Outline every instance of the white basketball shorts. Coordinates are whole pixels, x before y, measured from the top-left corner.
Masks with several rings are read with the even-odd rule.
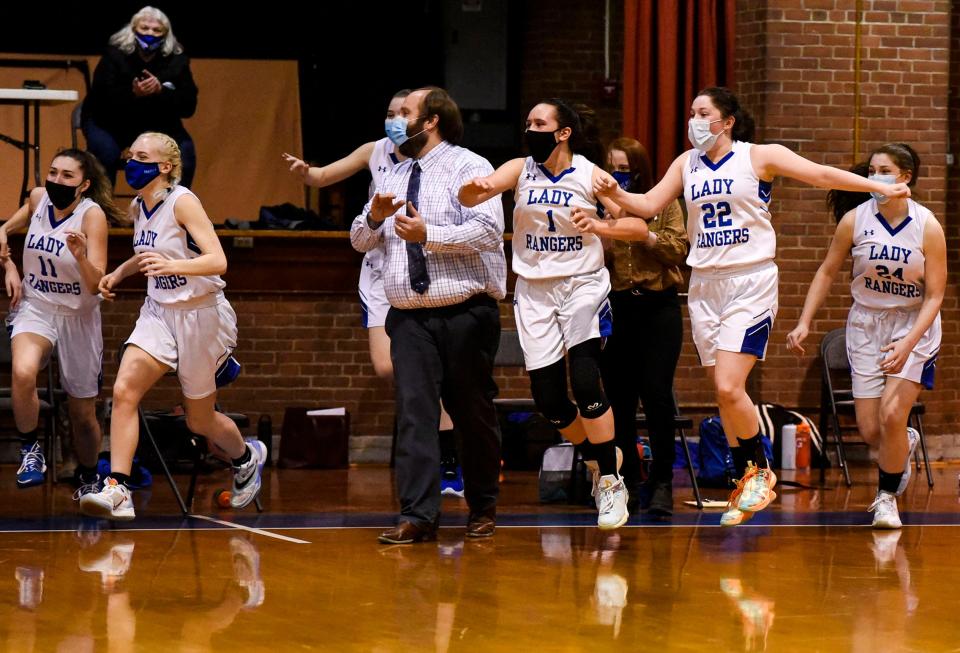
[[[524,354],[526,370],[540,369],[561,360],[569,348],[593,338],[609,336],[612,332],[612,315],[608,298],[611,287],[607,268],[601,268],[595,272],[562,278],[528,280],[521,277],[517,279],[514,295],[514,308],[519,339]]]
[[[162,363],[176,370],[184,396],[190,399],[201,399],[216,392],[215,374],[220,365],[235,349],[237,341],[237,322],[235,313],[226,298],[221,294],[211,296],[209,301],[185,307],[177,307],[161,304],[148,297],[145,301],[134,329],[125,343],[135,345]]]
[[[694,269],[689,286],[688,306],[694,342],[702,365],[708,367],[715,365],[717,350],[751,354],[763,361],[778,308],[778,268],[772,260],[758,265],[729,272],[708,272]]]
[[[898,309],[886,310],[869,309],[854,303],[849,312],[846,327],[846,347],[851,369],[853,397],[858,398],[880,398],[883,393],[886,375],[881,370],[882,361],[889,356],[889,352],[880,352],[881,348],[904,337],[914,325],[919,311]],[[900,372],[889,376],[901,378],[921,384],[926,389],[933,389],[935,368],[941,341],[941,323],[939,314],[934,322],[913,349]]]

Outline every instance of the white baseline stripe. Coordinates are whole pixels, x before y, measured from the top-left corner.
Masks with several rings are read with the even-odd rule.
[[[232,522],[202,515],[194,514],[190,514],[189,517],[203,520],[229,527],[286,541],[298,544],[310,544],[311,542],[278,534],[273,532],[261,529],[249,527]]]

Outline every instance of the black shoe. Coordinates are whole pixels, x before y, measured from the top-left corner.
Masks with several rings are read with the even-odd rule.
[[[423,542],[433,541],[437,539],[437,530],[435,526],[422,527],[414,524],[408,521],[400,521],[396,526],[381,533],[378,538],[379,542],[386,544],[409,544]]]
[[[648,514],[655,516],[666,517],[672,516],[673,508],[672,483],[664,481],[654,483],[647,510]]]

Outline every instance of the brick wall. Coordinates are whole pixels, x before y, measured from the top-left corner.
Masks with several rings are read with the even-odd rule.
[[[522,24],[521,79],[520,110],[523,118],[537,100],[548,97],[560,97],[572,102],[586,103],[597,111],[601,129],[607,140],[619,136],[622,127],[621,97],[607,101],[601,97],[601,85],[604,80],[604,2],[597,0],[591,2],[532,0],[523,4],[521,15]],[[612,78],[622,79],[623,39],[623,2],[614,0],[610,3],[610,73]]]
[[[956,191],[947,197],[948,105],[951,42],[950,24],[958,9],[946,1],[865,0],[861,17],[860,108],[856,111],[855,34],[857,17],[854,0],[768,0],[764,2],[738,1],[737,77],[743,103],[758,115],[758,141],[781,143],[813,161],[843,167],[866,158],[872,148],[892,140],[913,144],[924,163],[914,196],[932,210],[945,225],[952,245],[956,244],[956,226],[946,201],[956,207]],[[792,405],[818,405],[819,369],[813,356],[798,363],[782,343],[798,319],[806,289],[827,249],[835,226],[824,205],[825,192],[788,180],[779,180],[774,186],[772,210],[778,233],[778,261],[781,271],[781,307],[769,355],[755,379],[755,390],[762,399]],[[943,310],[944,338],[936,390],[923,396],[929,410],[925,422],[930,432],[948,436],[939,440],[936,452],[956,446],[956,353],[958,341],[956,275],[952,273]],[[817,343],[824,332],[843,326],[849,303],[849,275],[844,272],[834,285],[830,298],[815,322],[811,342]],[[853,126],[859,116],[860,142],[855,144]],[[955,247],[950,248],[950,266],[955,265]]]
[[[254,422],[261,413],[269,413],[279,433],[284,407],[295,404],[345,406],[352,415],[353,461],[387,460],[394,409],[389,386],[375,378],[368,356],[366,333],[359,324],[354,286],[359,259],[342,243],[335,249],[315,249],[321,244],[306,240],[300,250],[262,250],[259,239],[255,250],[228,250],[231,266],[227,291],[240,319],[239,356],[246,369],[236,384],[222,392],[223,407],[247,412]],[[914,144],[925,161],[916,197],[932,208],[946,226],[951,267],[955,270],[960,237],[955,216],[960,200],[956,166],[944,166],[946,151],[960,152],[960,123],[960,63],[960,1],[864,1],[859,158],[882,141],[901,140]],[[738,0],[736,68],[742,102],[758,117],[760,142],[781,142],[814,161],[847,167],[854,161],[854,0]],[[813,355],[798,363],[782,343],[798,317],[806,288],[827,248],[834,225],[823,204],[824,192],[780,179],[774,189],[773,213],[778,232],[782,306],[767,360],[750,381],[755,397],[792,406],[815,406],[818,402],[819,372]],[[526,111],[538,97],[557,94],[596,106],[609,133],[617,133],[621,124],[619,101],[607,105],[599,98],[603,67],[603,3],[549,3],[532,0],[521,13],[523,38],[521,111]],[[926,394],[928,431],[939,435],[933,452],[959,455],[957,378],[958,312],[956,271],[951,273],[943,312],[945,336],[937,390]],[[681,403],[694,418],[712,410],[713,394],[694,353],[685,316],[685,342],[677,377],[677,391]],[[107,357],[105,396],[116,371],[113,353],[134,323],[143,295],[129,294],[103,308]],[[848,277],[839,279],[816,323],[812,343],[828,330],[842,326],[849,304]],[[499,369],[496,376],[503,397],[526,397],[529,385],[522,369]],[[622,3],[612,2],[612,74],[619,78],[622,61]],[[168,406],[179,400],[175,380],[166,378],[147,400],[150,407]],[[261,285],[234,275],[243,256],[251,272],[271,278]],[[286,287],[304,277],[303,269],[311,271],[297,292],[269,291],[270,284]],[[513,325],[509,302],[500,305],[505,329]],[[947,139],[952,124],[954,143]]]

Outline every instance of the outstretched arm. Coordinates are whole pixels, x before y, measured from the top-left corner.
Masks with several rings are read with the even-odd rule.
[[[751,150],[752,162],[757,173],[763,179],[770,180],[777,176],[785,176],[821,188],[849,191],[881,193],[889,198],[910,197],[910,188],[905,184],[885,184],[873,181],[856,174],[829,166],[814,163],[778,144],[756,145]]]
[[[515,188],[523,168],[525,159],[521,158],[516,158],[505,163],[488,176],[474,178],[466,182],[459,191],[458,198],[463,207],[472,208],[508,190]]]
[[[325,187],[343,180],[367,168],[374,149],[374,142],[369,142],[362,145],[345,157],[321,167],[310,166],[304,161],[288,153],[282,154],[282,158],[290,167],[290,172],[300,177],[306,185],[316,187]]]

